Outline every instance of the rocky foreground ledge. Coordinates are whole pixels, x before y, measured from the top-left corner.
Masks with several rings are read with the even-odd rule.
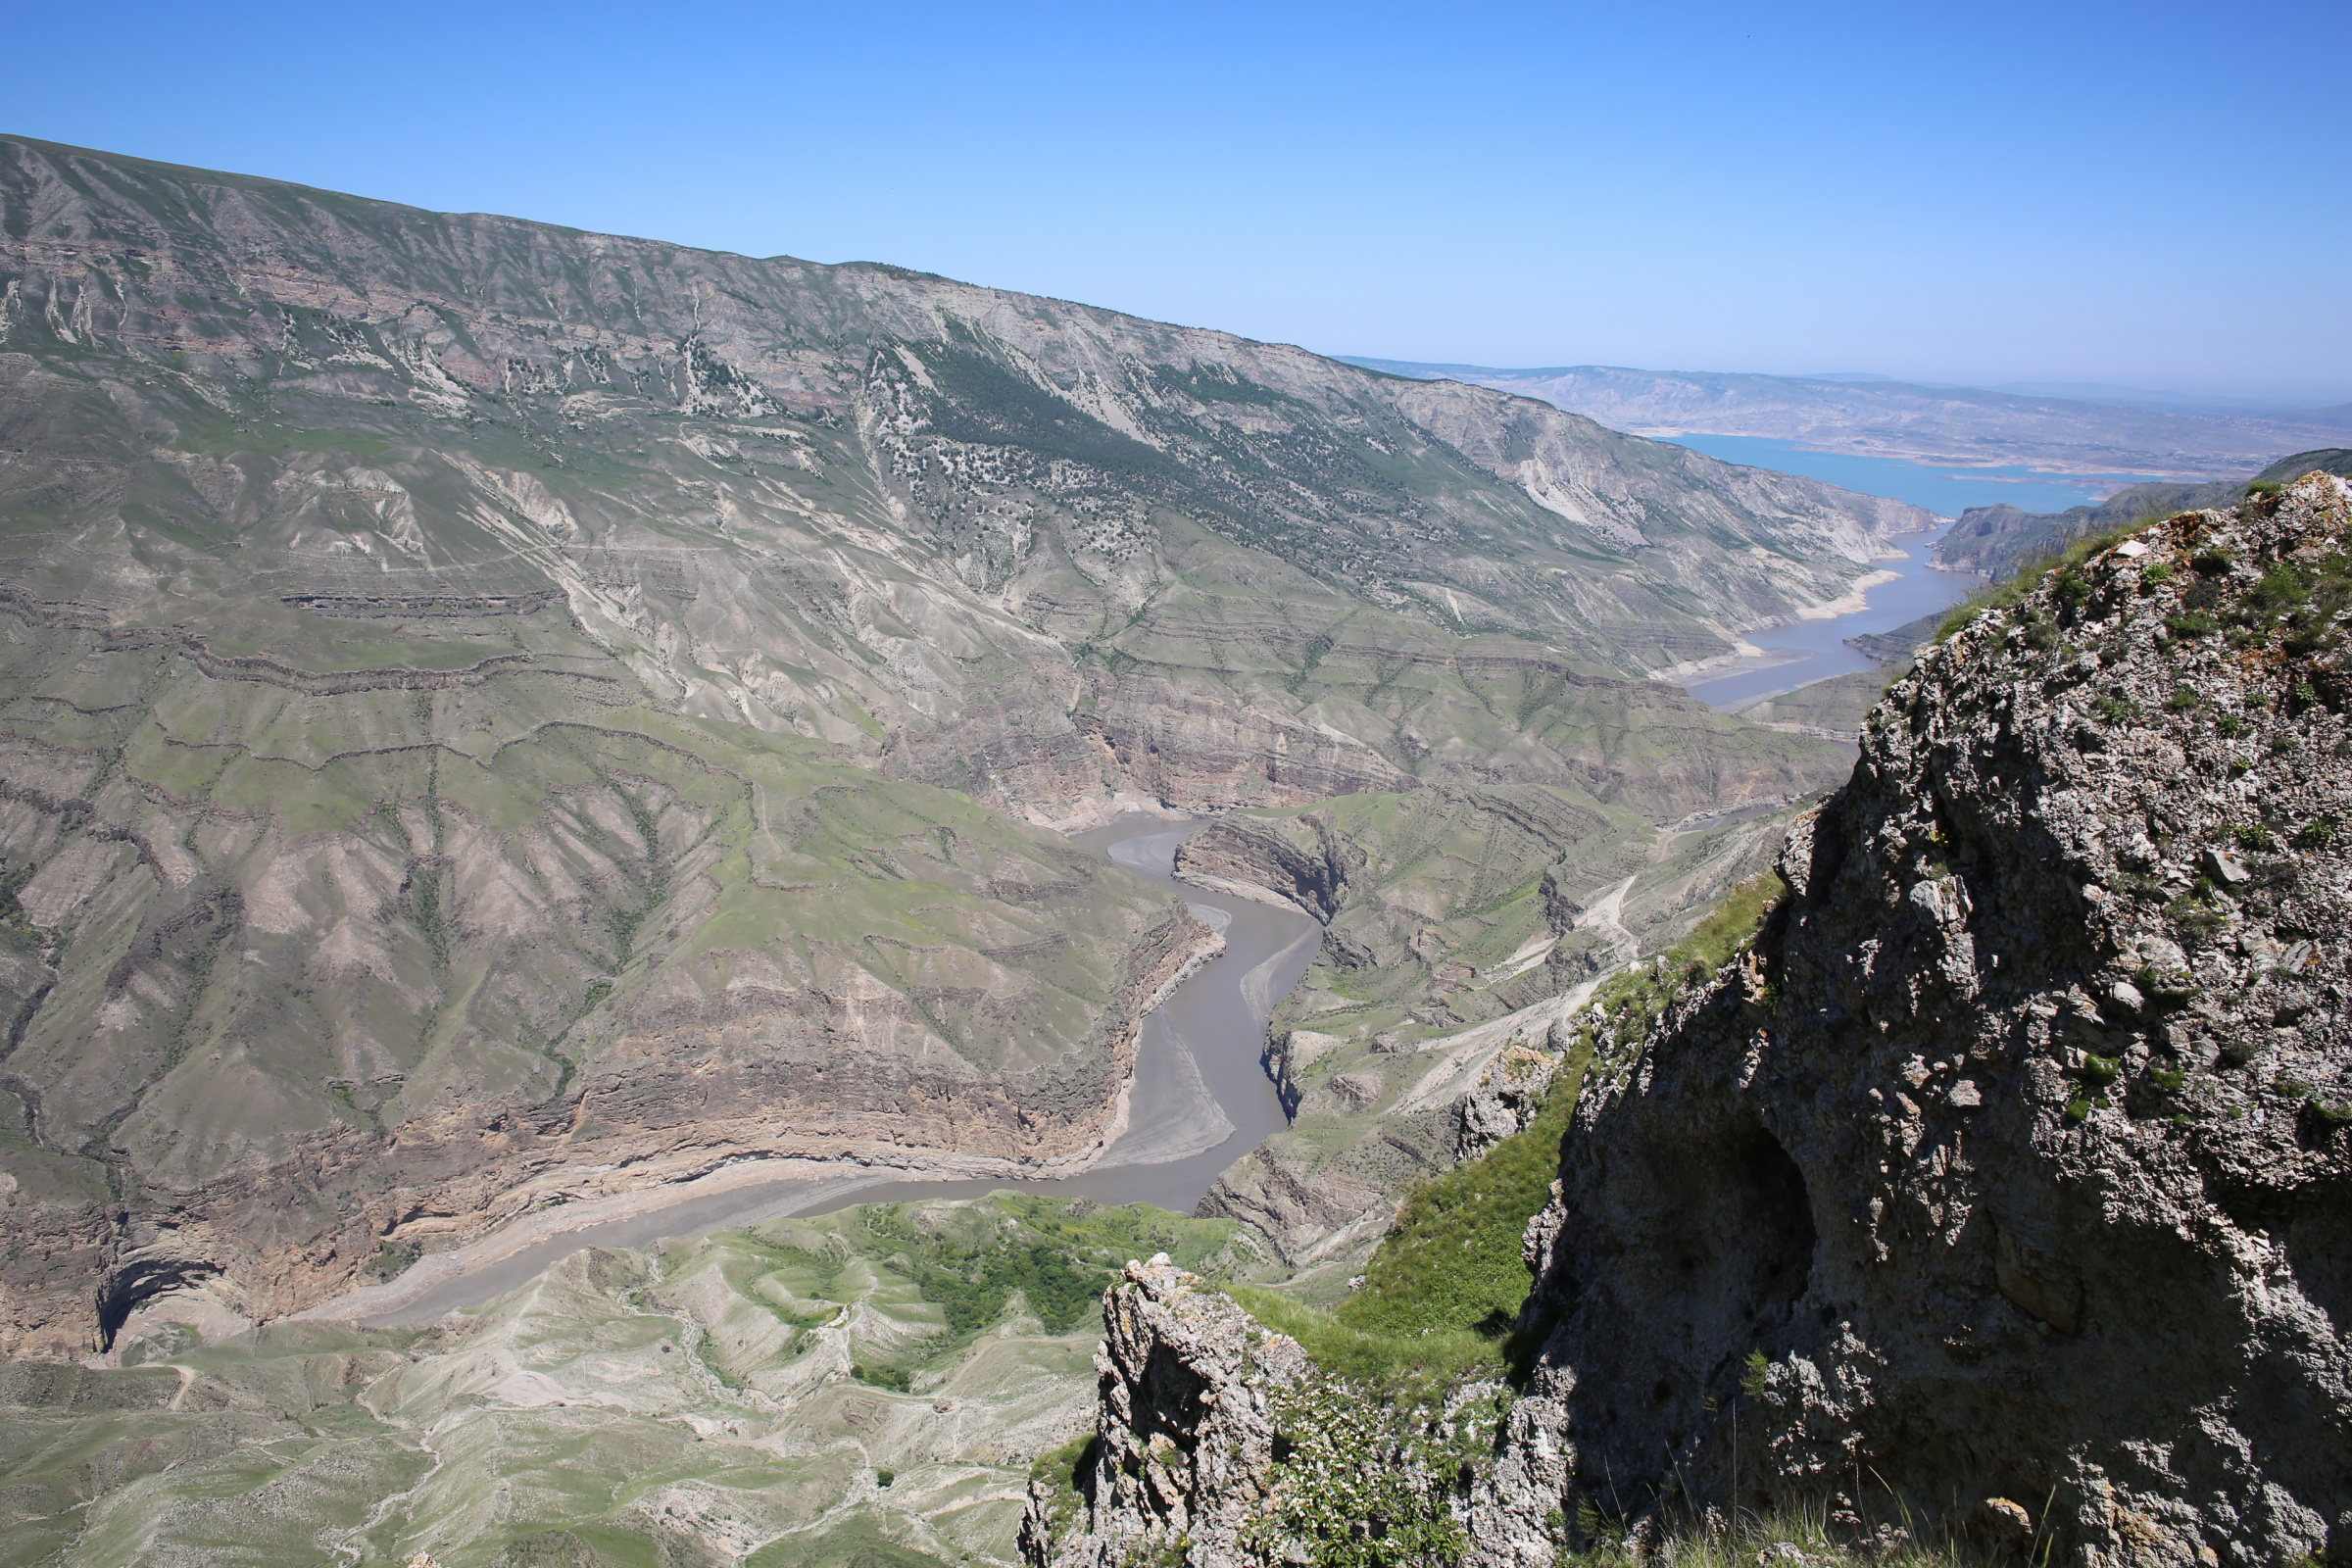
[[[1527,1232],[1536,1284],[1520,1322],[1544,1347],[1467,1488],[1431,1480],[1469,1562],[1544,1564],[1595,1535],[1703,1518],[1707,1509],[1823,1508],[1854,1529],[1900,1506],[1918,1528],[2084,1565],[2352,1561],[2352,661],[2340,622],[2352,605],[2352,487],[2321,473],[2234,510],[2174,516],[2060,569],[1930,651],[1870,716],[1852,781],[1793,835],[1781,864],[1788,890],[1746,957],[1688,991],[1645,1039],[1602,1043],[1566,1145],[1557,1195]],[[1145,1265],[1112,1293],[1089,1502],[1032,1499],[1032,1559],[1089,1565],[1170,1553],[1196,1564],[1275,1560],[1299,1543],[1228,1525],[1281,1496],[1293,1459],[1348,1412],[1275,1397],[1293,1357],[1232,1304]]]

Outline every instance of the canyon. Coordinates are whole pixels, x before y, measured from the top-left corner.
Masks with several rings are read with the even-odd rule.
[[[1223,811],[1430,790],[1549,790],[1634,833],[1831,787],[1843,764],[1829,745],[1724,717],[1652,677],[1736,657],[1743,629],[1844,602],[1919,509],[1703,458],[1493,390],[1385,376],[1299,351],[880,267],[749,259],[483,215],[451,215],[22,139],[0,139],[0,943],[11,1026],[0,1069],[0,1147],[13,1225],[0,1268],[0,1349],[41,1357],[104,1355],[123,1323],[166,1296],[231,1324],[275,1319],[531,1216],[783,1158],[855,1173],[1014,1178],[1085,1170],[1111,1140],[1142,1016],[1214,943],[1178,899],[1060,837],[1134,810]]]
[[[1382,1371],[1331,1325],[1161,1257],[1133,1263],[1109,1292],[1094,1446],[1032,1488],[1023,1542],[1032,1564],[1344,1562],[1391,1539],[1432,1557],[1488,1565],[1671,1558],[1683,1550],[1810,1557],[1780,1531],[1869,1561],[1909,1554],[2111,1566],[2337,1561],[2352,1545],[2352,1408],[2342,1258],[2352,1133],[2343,929],[2352,485],[2319,471],[2227,509],[2194,510],[2092,539],[1929,648],[1867,715],[1849,782],[1790,826],[1768,898],[1736,945],[1566,1008],[1546,1038],[1578,1073],[1547,1197],[1519,1237],[1532,1285],[1496,1356],[1465,1366]],[[1385,1249],[1447,1233],[1408,1208]],[[1381,1290],[1381,1262],[1349,1289]]]

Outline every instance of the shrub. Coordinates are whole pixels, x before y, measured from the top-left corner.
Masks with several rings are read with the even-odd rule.
[[[2141,573],[2141,581],[2144,588],[2153,588],[2169,581],[2174,574],[2174,567],[2168,563],[2159,562],[2144,567]]]
[[[1450,1508],[1461,1466],[1426,1432],[1433,1411],[1399,1408],[1344,1386],[1317,1383],[1276,1395],[1274,1414],[1289,1447],[1279,1452],[1268,1494],[1248,1535],[1269,1557],[1311,1563],[1316,1568],[1420,1568],[1456,1563],[1468,1543]]]
[[[2005,611],[2022,603],[2055,573],[2067,573],[2067,584],[2059,595],[2072,605],[2077,595],[2086,599],[2091,587],[2079,569],[2092,557],[2112,547],[2140,525],[2133,523],[2079,539],[2058,552],[2022,564],[2008,579],[1980,589],[1940,620],[1932,641],[1940,644],[1985,610]],[[2048,643],[2035,642],[2036,647],[2047,647]]]
[[[2335,827],[2331,818],[2319,817],[2308,820],[2297,829],[2290,842],[2297,848],[2311,850],[2326,849],[2331,845]]]
[[[2128,697],[2109,696],[2098,699],[2093,705],[2094,709],[2105,721],[2112,725],[2121,725],[2129,722],[2137,716],[2140,710],[2138,705]]]
[[[2267,826],[2258,823],[2240,826],[2234,830],[2234,836],[2240,847],[2250,852],[2265,853],[2275,851],[2278,846],[2276,839]]]
[[[873,1365],[854,1361],[851,1370],[854,1378],[869,1385],[900,1393],[910,1393],[910,1374],[906,1368],[884,1365]]]
[[[378,1252],[366,1267],[366,1272],[378,1279],[391,1280],[405,1272],[420,1256],[420,1249],[414,1243],[386,1239],[379,1247]]]
[[[2167,700],[2166,705],[2167,709],[2175,712],[2185,712],[2193,710],[2201,706],[2202,700],[2193,689],[2184,686],[2176,689]]]
[[[2196,612],[2185,612],[2165,617],[2165,626],[2177,636],[2185,638],[2206,636],[2215,630],[2216,624],[2211,617]]]

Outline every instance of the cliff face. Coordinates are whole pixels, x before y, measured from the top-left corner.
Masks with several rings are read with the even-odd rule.
[[[2352,488],[2316,474],[2274,501],[2156,524],[1931,650],[1871,716],[1852,783],[1793,835],[1783,861],[1790,892],[1746,962],[1685,1001],[1639,1052],[1586,1090],[1554,1200],[1527,1236],[1537,1283],[1527,1321],[1556,1323],[1492,1479],[1476,1534],[1495,1560],[1547,1561],[1547,1512],[1831,1497],[1843,1512],[1889,1487],[1927,1514],[2031,1515],[2082,1563],[2270,1562],[2352,1548],[2352,994],[2345,822],[2352,821],[2352,659],[2338,621],[2352,602]]]

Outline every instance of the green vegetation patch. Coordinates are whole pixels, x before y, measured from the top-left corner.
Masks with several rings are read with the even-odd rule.
[[[1546,1203],[1591,1049],[1588,1042],[1565,1065],[1532,1124],[1478,1158],[1426,1182],[1407,1197],[1393,1229],[1367,1266],[1364,1285],[1333,1313],[1340,1325],[1367,1334],[1419,1339],[1469,1333],[1490,1348],[1510,1334],[1530,1286],[1520,1245],[1527,1222]]]

